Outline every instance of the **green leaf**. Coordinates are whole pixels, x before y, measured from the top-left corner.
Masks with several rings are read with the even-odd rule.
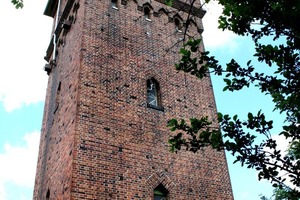
[[[249,121],[253,121],[253,114],[249,112],[248,115],[248,117]]]
[[[247,63],[247,67],[248,66],[251,64],[251,60],[250,59]]]
[[[15,7],[16,9],[23,8],[24,4],[23,5],[23,0],[13,0],[11,1],[14,6],[15,4]]]
[[[237,117],[239,116],[235,115],[233,117],[234,122],[235,121],[237,121]]]
[[[173,5],[173,0],[165,0],[166,5],[171,6]]]

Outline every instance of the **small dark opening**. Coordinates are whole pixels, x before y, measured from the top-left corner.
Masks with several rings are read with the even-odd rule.
[[[46,195],[46,200],[49,200],[50,198],[50,190],[48,188]]]
[[[112,8],[117,8],[117,0],[111,0],[111,4]]]
[[[154,200],[165,200],[167,199],[168,191],[162,184],[159,184],[154,190]]]
[[[147,82],[147,103],[150,105],[154,106],[158,106],[159,104],[158,94],[159,86],[156,80],[154,79],[148,79]]]
[[[56,93],[55,102],[55,108],[54,113],[58,110],[60,98],[61,93],[60,95],[61,91],[61,82],[59,82]]]
[[[60,92],[61,88],[61,83],[60,81],[57,89],[58,93]]]
[[[182,27],[181,21],[177,18],[175,18],[174,23],[175,23],[175,27],[177,31],[181,31]]]
[[[150,19],[150,9],[148,7],[144,7],[144,15],[145,19]]]

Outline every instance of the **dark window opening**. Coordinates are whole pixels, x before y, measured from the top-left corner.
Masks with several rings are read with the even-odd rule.
[[[159,83],[153,78],[147,80],[147,106],[153,108],[160,110],[163,110],[163,107],[161,105],[161,97]]]
[[[182,24],[181,20],[180,20],[177,18],[175,18],[174,22],[176,30],[179,32],[182,32]]]
[[[146,20],[150,20],[150,8],[146,6],[145,8],[144,6],[144,16]]]
[[[148,80],[147,81],[147,103],[153,106],[158,106],[158,84],[154,79],[150,79]]]
[[[157,186],[154,190],[154,200],[167,200],[168,190],[161,184]]]
[[[61,91],[61,82],[59,82],[56,94],[55,103],[55,108],[54,113],[58,110],[60,99],[60,97],[61,93],[60,95]]]
[[[116,0],[111,0],[111,4],[112,8],[117,9],[118,9],[118,4],[117,6],[118,1]]]
[[[46,200],[49,200],[50,198],[50,190],[48,188],[46,196]]]

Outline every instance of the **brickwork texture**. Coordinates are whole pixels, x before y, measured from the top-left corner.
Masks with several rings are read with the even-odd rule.
[[[224,151],[218,152],[208,148],[195,154],[184,150],[176,154],[170,153],[167,141],[171,134],[166,125],[168,120],[174,118],[184,118],[208,116],[217,127],[215,102],[210,77],[200,80],[187,74],[174,70],[174,64],[179,58],[178,51],[184,37],[183,33],[176,30],[173,18],[178,17],[183,23],[188,13],[166,6],[163,1],[147,0],[127,0],[117,1],[117,9],[112,8],[110,0],[61,0],[59,15],[61,21],[69,19],[71,26],[60,30],[57,39],[57,49],[47,59],[52,65],[48,83],[34,193],[34,199],[42,200],[47,199],[59,200],[134,199],[149,200],[154,199],[154,189],[160,184],[168,191],[167,200],[189,200],[196,199],[229,200],[233,198]],[[163,109],[148,108],[147,103],[147,81],[153,77],[160,85],[160,103]],[[188,34],[192,36],[199,33],[195,25],[191,24]],[[150,10],[150,20],[145,20],[143,9],[147,6]],[[195,16],[195,23],[202,24],[200,17]],[[52,57],[55,52],[55,64]]]

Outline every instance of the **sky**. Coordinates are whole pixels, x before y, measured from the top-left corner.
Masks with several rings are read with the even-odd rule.
[[[9,0],[0,0],[0,22],[1,26],[0,39],[0,160],[0,200],[30,200],[32,197],[39,142],[47,80],[47,76],[42,67],[47,63],[43,58],[49,43],[51,35],[52,18],[42,15],[46,4],[46,0],[33,1],[29,0],[24,0],[25,8],[16,10]],[[215,2],[211,5],[206,7],[207,13],[204,19],[204,42],[206,49],[210,51],[223,63],[229,62],[232,57],[243,63],[246,63],[253,53],[253,45],[251,39],[238,37],[229,32],[223,32],[217,29],[217,17],[221,10]],[[246,116],[248,111],[256,112],[261,109],[274,120],[275,128],[275,134],[279,132],[283,118],[280,114],[272,112],[273,108],[270,98],[261,94],[253,88],[235,93],[222,92],[224,85],[221,77],[212,77],[218,111],[225,113]],[[232,165],[233,159],[230,155],[227,155],[230,174],[235,200],[252,200],[259,199],[260,193],[270,197],[273,189],[268,182],[257,180],[257,172],[243,168],[238,164]],[[282,147],[286,145],[284,140],[280,139]]]

